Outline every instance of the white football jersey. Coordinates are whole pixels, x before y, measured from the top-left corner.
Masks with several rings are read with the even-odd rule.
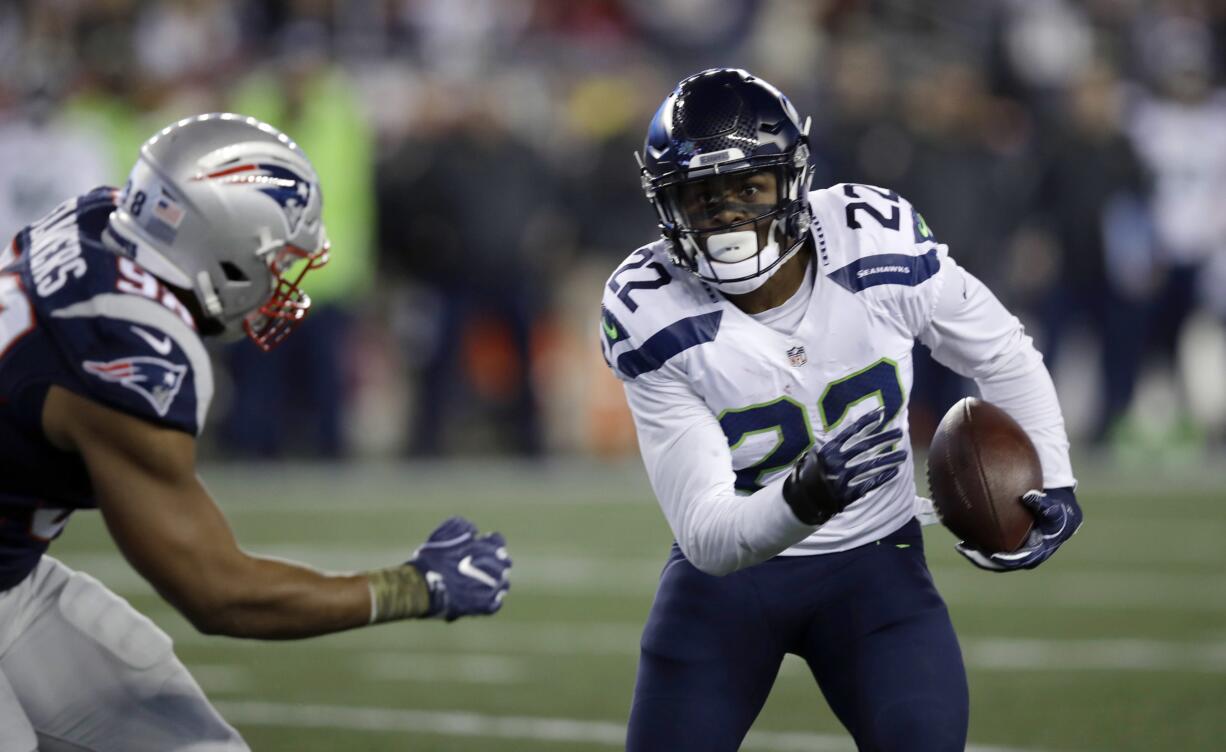
[[[781,498],[782,478],[809,447],[822,444],[867,412],[883,406],[888,424],[904,431],[903,447],[909,450],[908,407],[912,378],[912,347],[917,338],[929,345],[939,360],[979,382],[985,396],[1012,413],[1040,447],[1047,487],[1073,485],[1063,424],[1050,380],[1022,327],[982,285],[956,265],[912,206],[891,190],[843,183],[811,194],[816,268],[807,310],[795,330],[785,334],[748,316],[709,285],[669,261],[665,240],[639,249],[609,278],[602,301],[602,341],[606,361],[625,385],[648,475],[683,551],[699,568],[722,573],[777,555],[809,555],[843,550],[876,540],[901,527],[915,515],[917,499],[912,462],[904,462],[897,475],[816,529],[799,523]]]

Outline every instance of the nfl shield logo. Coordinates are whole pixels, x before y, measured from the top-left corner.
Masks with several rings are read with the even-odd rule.
[[[790,364],[794,367],[799,367],[804,366],[807,362],[807,357],[805,349],[803,345],[798,345],[787,350],[787,354]]]

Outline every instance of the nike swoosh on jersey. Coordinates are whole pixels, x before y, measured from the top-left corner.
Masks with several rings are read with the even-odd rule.
[[[170,354],[172,346],[171,338],[167,334],[160,338],[156,337],[146,330],[137,326],[130,326],[131,330],[139,336],[159,354],[164,356]]]
[[[460,574],[475,580],[484,584],[491,588],[496,588],[500,584],[492,576],[476,567],[472,562],[472,555],[463,557],[457,568]]]

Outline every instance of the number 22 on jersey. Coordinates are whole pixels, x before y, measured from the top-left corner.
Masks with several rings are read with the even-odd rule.
[[[815,442],[807,409],[793,398],[785,396],[768,402],[723,411],[718,418],[732,450],[736,450],[754,435],[772,433],[776,436],[775,442],[756,463],[735,471],[737,490],[753,493],[763,487],[763,478],[793,465]],[[888,358],[883,358],[865,368],[828,383],[817,405],[824,432],[832,431],[845,420],[852,407],[868,399],[877,399],[885,411],[884,425],[896,419],[905,401],[897,364]]]

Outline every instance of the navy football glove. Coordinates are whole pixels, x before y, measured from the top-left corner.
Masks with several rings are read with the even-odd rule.
[[[1021,569],[1033,569],[1046,560],[1067,540],[1077,531],[1082,522],[1083,516],[1072,488],[1056,488],[1043,491],[1033,490],[1023,496],[1022,501],[1035,515],[1036,521],[1024,545],[1016,551],[1004,553],[987,554],[962,542],[956,544],[956,550],[976,566],[989,571],[1011,571]]]
[[[453,517],[441,524],[407,562],[422,574],[429,590],[430,602],[425,617],[439,617],[452,621],[462,616],[491,614],[498,611],[509,588],[508,573],[512,563],[505,547],[505,540],[500,533],[492,533],[478,536],[476,526],[465,518]]]
[[[812,448],[803,455],[784,482],[782,495],[800,521],[810,525],[820,525],[875,488],[895,477],[907,456],[905,449],[879,453],[887,446],[899,441],[903,435],[900,429],[883,430],[884,410],[880,408],[863,416],[822,446]]]

